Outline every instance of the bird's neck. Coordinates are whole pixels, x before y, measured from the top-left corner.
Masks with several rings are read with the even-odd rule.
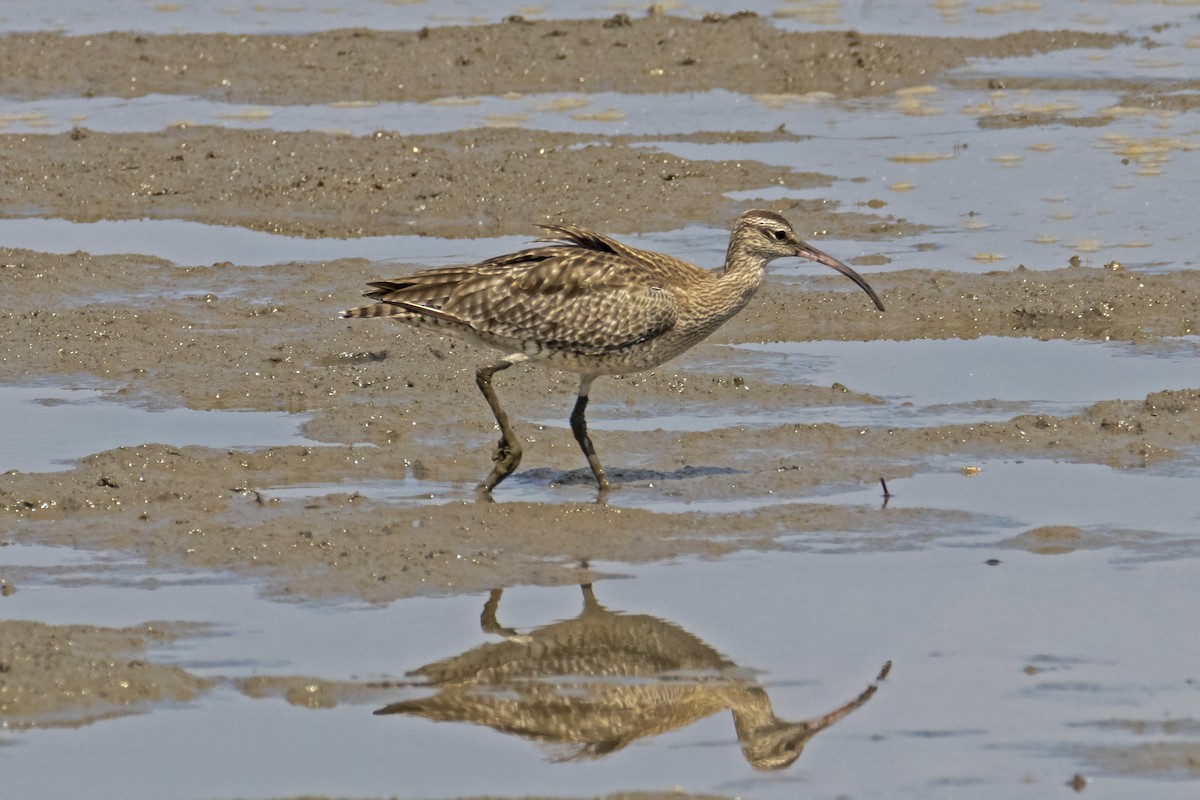
[[[723,276],[747,276],[752,278],[761,282],[768,260],[760,254],[748,248],[744,242],[738,240],[742,237],[735,236],[731,238],[727,252],[723,272]]]
[[[749,254],[731,245],[723,269],[717,281],[728,294],[740,296],[739,307],[749,300],[761,285],[765,275],[766,259]]]

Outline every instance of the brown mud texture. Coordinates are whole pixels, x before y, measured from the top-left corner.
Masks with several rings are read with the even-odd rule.
[[[542,369],[512,368],[496,381],[525,444],[525,464],[512,480],[524,500],[476,501],[469,487],[487,472],[496,431],[474,383],[474,369],[487,355],[438,336],[379,323],[335,319],[339,310],[356,305],[364,282],[413,270],[401,251],[389,265],[353,260],[251,267],[195,256],[180,265],[142,254],[65,254],[0,248],[0,382],[101,388],[119,402],[220,411],[273,411],[304,415],[307,443],[262,449],[179,447],[146,440],[87,456],[61,472],[0,475],[2,541],[133,552],[153,566],[253,574],[272,595],[295,597],[349,596],[380,603],[418,594],[579,580],[585,560],[636,562],[774,546],[778,539],[861,550],[907,547],[971,527],[968,513],[822,505],[815,494],[915,473],[934,459],[1055,458],[1138,468],[1182,459],[1200,436],[1200,391],[1164,391],[1135,402],[1108,400],[1070,416],[1021,416],[1000,423],[869,429],[806,421],[807,409],[882,403],[848,386],[792,386],[736,348],[705,345],[653,372],[598,381],[589,414],[690,414],[717,408],[732,421],[708,431],[594,431],[616,489],[609,503],[564,501],[592,479],[566,425],[576,379]],[[420,135],[237,130],[181,124],[153,133],[0,134],[0,214],[76,220],[178,219],[307,237],[535,235],[535,222],[572,222],[617,235],[698,225],[725,226],[746,206],[727,195],[772,187],[817,187],[859,176],[803,173],[754,161],[688,161],[638,138],[493,128]],[[516,92],[698,92],[719,88],[750,94],[864,96],[925,84],[972,56],[1007,58],[1062,48],[1114,46],[1125,38],[1075,32],[1031,32],[981,40],[784,32],[749,14],[691,20],[668,17],[503,24],[403,32],[351,30],[305,35],[13,34],[1,40],[0,92],[14,97],[179,95],[255,104],[422,101]],[[1193,333],[1200,311],[1200,274],[1150,274],[1067,264],[980,274],[941,273],[913,263],[871,279],[889,309],[882,315],[835,275],[771,280],[748,309],[711,339],[716,346],[778,340],[1018,337],[1141,341]],[[206,683],[136,654],[177,634],[158,627],[116,630],[6,622],[0,634],[0,714],[25,724],[76,724],[161,699],[188,699]],[[806,239],[829,229],[867,244],[920,235],[922,223],[831,203],[762,201],[792,219]],[[1039,529],[1010,541],[1013,548],[1148,547],[1145,536],[1094,542],[1089,531]],[[388,503],[352,487],[408,478],[428,483],[424,502]],[[786,140],[799,135],[782,129],[771,133],[697,132],[696,141]],[[737,511],[697,513],[686,508],[698,500],[738,500]],[[657,493],[663,507],[623,507],[621,492]],[[301,484],[332,485],[330,493],[281,496],[280,488]],[[778,424],[742,428],[735,420],[747,412],[772,414]],[[1130,103],[1158,101],[1128,86]],[[21,574],[0,577],[20,592]]]

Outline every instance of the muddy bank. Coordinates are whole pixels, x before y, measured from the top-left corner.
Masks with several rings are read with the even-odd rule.
[[[116,629],[77,625],[54,626],[31,622],[7,620],[0,623],[0,727],[76,727],[109,718],[146,711],[151,703],[169,700],[182,701],[194,699],[211,684],[174,666],[151,663],[143,658],[144,650],[171,644],[186,628],[151,622],[135,628]]]
[[[855,547],[884,550],[926,539],[930,530],[968,522],[968,515],[911,510],[885,514],[873,509],[791,504],[738,513],[700,515],[663,513],[587,502],[503,502],[476,502],[470,489],[487,457],[403,465],[405,448],[275,448],[254,454],[149,445],[93,455],[80,470],[50,475],[9,475],[0,496],[13,535],[26,542],[133,551],[155,566],[240,572],[261,579],[272,595],[358,597],[375,603],[421,594],[485,590],[498,585],[579,583],[590,576],[582,564],[600,560],[635,564],[687,555],[715,556],[747,548],[770,548],[780,536],[811,532],[815,541],[862,532]],[[769,466],[749,473],[733,467],[707,465],[678,471],[615,467],[614,477],[683,503],[708,491],[757,496],[829,479],[814,468]],[[349,491],[286,498],[272,487],[294,485],[298,466],[312,484],[353,479],[354,474],[400,479],[416,470],[435,484],[457,474],[463,480],[422,502],[397,505]],[[542,467],[523,477],[546,483],[545,500],[554,501],[551,479],[583,480],[582,469],[572,476]],[[579,458],[566,459],[564,446],[538,453],[576,468]],[[379,457],[394,465],[379,473]]]
[[[793,547],[837,545],[855,550],[889,550],[971,531],[971,514],[924,510],[827,506],[807,496],[822,486],[854,488],[912,473],[938,456],[969,460],[993,457],[1069,459],[1118,467],[1152,467],[1194,457],[1192,443],[1200,437],[1200,391],[1160,392],[1139,403],[1108,401],[1072,417],[1022,416],[1007,422],[910,429],[857,429],[828,424],[678,434],[669,432],[604,433],[602,440],[619,491],[649,490],[680,505],[682,514],[622,508],[619,494],[608,505],[555,500],[554,482],[583,483],[589,478],[567,433],[530,437],[531,465],[514,480],[541,486],[545,502],[481,502],[470,499],[469,486],[485,469],[490,435],[483,431],[465,456],[458,441],[440,451],[399,441],[379,447],[275,448],[254,453],[148,445],[89,456],[70,473],[6,475],[0,497],[12,535],[46,544],[134,551],[154,565],[239,572],[262,578],[275,594],[305,596],[353,596],[376,602],[440,591],[472,591],[520,583],[562,584],[581,580],[580,563],[596,560],[636,563],[691,554],[716,555],[746,548],[770,548],[786,536]],[[414,474],[442,490],[424,502],[386,503],[336,488],[339,482],[398,480]],[[281,499],[272,486],[330,484],[329,492]],[[1137,548],[1155,545],[1153,538],[1107,534],[1106,544]],[[699,500],[732,503],[727,513],[688,513],[688,504]],[[1008,545],[1036,550],[1044,530]],[[756,507],[741,510],[738,505],[756,497]],[[1176,541],[1176,549],[1200,546]]]
[[[641,93],[705,91],[718,88],[750,94],[799,94],[822,91],[844,96],[877,95],[929,81],[934,75],[975,58],[1015,57],[1068,48],[1107,48],[1134,41],[1126,36],[1074,31],[1029,31],[987,39],[924,37],[846,32],[786,32],[755,15],[737,15],[704,21],[662,16],[631,18],[623,15],[608,20],[524,21],[493,25],[436,27],[417,31],[342,30],[301,36],[200,34],[154,35],[121,32],[72,37],[49,33],[14,34],[0,40],[6,62],[0,92],[8,96],[39,97],[57,94],[133,97],[156,93],[194,95],[238,103],[293,104],[351,101],[424,101],[443,97],[526,93],[615,91]]]
[[[114,401],[214,410],[249,409],[310,414],[304,433],[327,446],[221,450],[144,444],[89,456],[68,472],[0,476],[0,506],[22,540],[81,547],[132,550],[157,565],[249,573],[283,596],[356,596],[378,602],[429,592],[482,590],[498,585],[575,582],[581,559],[634,562],[775,546],[781,537],[809,537],[813,545],[874,549],[904,547],[972,527],[969,514],[821,506],[815,495],[833,488],[856,488],[914,473],[938,458],[1059,458],[1124,467],[1154,467],[1193,458],[1191,443],[1200,439],[1200,404],[1194,391],[1156,393],[1143,401],[1104,401],[1072,416],[1022,416],[1006,422],[871,429],[806,421],[806,409],[881,403],[851,386],[795,386],[745,364],[742,351],[705,345],[657,371],[601,381],[594,391],[594,421],[611,409],[722,409],[726,414],[774,412],[780,424],[747,428],[733,424],[704,431],[602,431],[595,435],[615,481],[630,492],[646,491],[679,505],[683,513],[657,513],[613,505],[578,505],[561,495],[591,481],[565,423],[576,382],[570,375],[534,368],[515,368],[498,382],[528,452],[513,485],[551,502],[475,503],[469,487],[487,471],[494,426],[474,386],[473,371],[484,354],[445,338],[374,321],[334,320],[378,268],[360,260],[251,269],[230,264],[186,268],[144,257],[42,254],[9,250],[4,259],[10,309],[0,320],[8,347],[0,359],[0,378],[9,383],[62,382],[108,388]],[[978,275],[906,270],[873,278],[890,310],[882,316],[835,276],[771,282],[749,308],[713,338],[718,344],[778,340],[1017,336],[1152,341],[1155,336],[1192,334],[1200,288],[1200,273],[1140,274],[1122,270],[1071,267],[1043,272],[1024,270]],[[431,494],[399,505],[337,488],[408,479],[426,482]],[[760,507],[718,514],[687,513],[689,503],[754,500]],[[1039,551],[1044,531],[1010,544]],[[328,486],[305,497],[281,491],[296,485]],[[1140,537],[1117,537],[1123,547],[1142,547]]]
[[[347,237],[389,235],[483,236],[534,233],[534,223],[586,219],[589,225],[620,231],[667,230],[691,221],[724,226],[744,208],[725,194],[783,186],[794,188],[828,185],[833,178],[750,161],[691,161],[638,145],[638,140],[489,128],[415,137],[382,132],[367,138],[311,132],[296,133],[184,127],[146,134],[112,134],[83,131],[47,136],[0,136],[6,154],[5,181],[0,182],[0,214],[24,216],[33,208],[40,214],[87,222],[103,219],[183,219],[305,237]],[[919,226],[898,224],[884,216],[854,212],[837,215],[838,229],[866,238],[910,234]],[[812,229],[833,226],[835,204],[805,203],[806,223]]]
[[[811,423],[805,410],[881,404],[853,386],[795,386],[747,365],[738,350],[705,346],[657,371],[598,383],[592,412],[720,408],[735,421],[708,431],[600,431],[595,438],[619,487],[608,506],[578,500],[591,478],[564,423],[577,384],[572,375],[514,368],[497,383],[527,447],[524,468],[489,503],[476,501],[469,487],[486,472],[495,430],[472,380],[481,353],[449,340],[385,324],[334,320],[338,310],[357,304],[364,282],[409,271],[404,252],[388,267],[355,260],[250,267],[213,261],[204,251],[182,265],[145,255],[52,254],[0,249],[0,380],[8,385],[97,386],[115,402],[158,408],[279,411],[308,415],[304,433],[321,446],[214,449],[143,441],[87,456],[62,473],[0,473],[0,511],[5,540],[134,553],[157,568],[252,575],[273,598],[351,598],[382,604],[402,597],[584,580],[584,560],[633,563],[779,547],[846,552],[912,549],[980,527],[967,512],[821,504],[820,494],[913,474],[940,459],[1055,458],[1149,470],[1191,462],[1200,433],[1200,399],[1195,391],[1157,392],[1144,400],[1100,402],[1075,414],[906,429]],[[71,219],[181,219],[310,237],[535,234],[532,223],[570,221],[617,233],[725,225],[749,203],[728,201],[727,193],[818,187],[862,176],[798,172],[752,161],[691,161],[647,148],[657,137],[588,136],[494,129],[429,136],[286,133],[183,126],[149,134],[4,135],[0,214]],[[760,18],[714,22],[667,19],[523,23],[410,32],[344,31],[308,36],[21,35],[5,37],[0,91],[10,97],[178,95],[260,104],[421,101],[482,94],[737,91],[753,95],[828,92],[844,97],[885,94],[925,82],[975,56],[1006,57],[1070,47],[1110,47],[1130,40],[1096,33],[1028,33],[983,40],[776,31]],[[1200,302],[1200,272],[1147,275],[1099,266],[1113,259],[1098,252],[1093,266],[963,274],[928,270],[917,255],[899,271],[870,277],[889,308],[882,316],[833,275],[771,280],[747,310],[713,338],[713,343],[1007,336],[1137,341],[1194,333]],[[157,625],[126,630],[0,622],[4,713],[40,724],[81,724],[161,700],[189,700],[208,685],[177,668],[147,663],[143,653],[176,635]],[[924,223],[818,201],[770,203],[807,235],[828,230],[866,245],[844,259],[884,264],[887,245],[921,235]],[[1063,526],[1020,531],[995,547],[1051,554],[1102,546],[1148,553],[1160,543],[1152,534]],[[242,684],[245,692],[318,708],[338,701],[337,685],[287,677]],[[357,493],[355,485],[387,486],[408,478],[423,485],[421,497],[393,502]],[[697,132],[696,141],[754,141],[796,137],[778,133]],[[672,505],[675,513],[622,506],[622,493]],[[1190,104],[1129,85],[1131,102]],[[737,414],[778,414],[779,423],[744,428]],[[1059,124],[1063,117],[1000,121],[1000,125]],[[1173,552],[1195,554],[1200,544],[1175,538]]]
[[[145,256],[56,255],[0,249],[0,270],[6,289],[0,331],[8,346],[0,353],[0,380],[16,384],[64,381],[114,390],[122,398],[160,406],[320,413],[308,433],[321,441],[387,443],[414,436],[425,442],[463,430],[483,435],[490,427],[473,382],[474,367],[488,355],[453,340],[374,320],[336,320],[338,311],[358,304],[365,281],[402,274],[407,267],[383,267],[359,260],[253,268],[229,264],[187,268]],[[826,339],[873,340],[995,336],[1142,341],[1194,333],[1200,314],[1200,271],[1160,274],[1081,267],[1042,271],[1018,270],[977,275],[910,269],[871,277],[889,309],[881,315],[843,279],[813,266],[804,280],[770,279],[746,310],[711,338],[717,344]],[[649,407],[662,404],[713,404],[730,411],[869,402],[873,399],[824,387],[794,387],[750,375],[739,352],[703,344],[683,358],[649,373],[603,380],[597,387],[597,401]],[[499,385],[525,418],[558,418],[575,386],[574,376],[531,367],[506,373]],[[446,407],[460,409],[447,421]]]

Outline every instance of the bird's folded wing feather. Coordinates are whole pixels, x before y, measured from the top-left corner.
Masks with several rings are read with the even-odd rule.
[[[666,256],[645,253],[584,229],[543,226],[560,237],[562,242],[493,258],[475,265],[427,270],[396,281],[376,281],[366,296],[380,303],[396,305],[411,313],[421,313],[421,307],[437,311],[432,315],[458,322],[482,334],[489,334],[587,354],[601,354],[652,339],[673,327],[679,315],[675,294],[663,288],[657,272]]]
[[[674,326],[679,314],[676,298],[629,264],[585,251],[572,251],[569,257],[551,257],[524,264],[517,273],[490,274],[485,271],[456,287],[443,309],[468,321],[480,332],[567,349],[586,354],[604,352],[631,346],[655,337]]]

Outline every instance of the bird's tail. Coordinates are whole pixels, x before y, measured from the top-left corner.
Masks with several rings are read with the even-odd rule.
[[[409,314],[393,304],[385,303],[377,303],[368,306],[364,306],[345,310],[340,313],[340,318],[365,318],[390,317]]]
[[[347,310],[341,313],[341,318],[365,318],[386,317],[395,318],[409,322],[431,323],[436,326],[446,324],[459,328],[470,329],[470,324],[461,317],[438,308],[419,303],[400,300],[393,300]]]

